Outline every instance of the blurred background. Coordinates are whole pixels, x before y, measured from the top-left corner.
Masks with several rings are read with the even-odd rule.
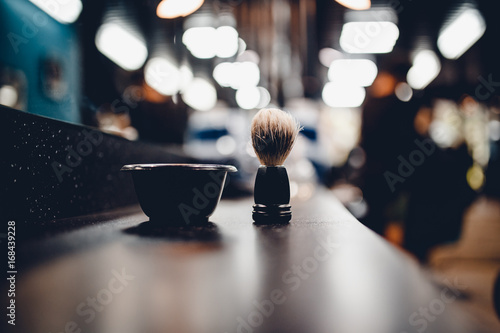
[[[294,114],[304,128],[287,164],[291,180],[291,196],[302,200],[311,197],[319,184],[327,186],[362,223],[422,260],[430,260],[437,265],[465,247],[481,245],[480,257],[498,257],[500,206],[499,148],[500,126],[499,4],[495,1],[409,0],[156,0],[1,0],[0,9],[0,81],[0,104],[43,116],[94,127],[125,138],[162,145],[204,162],[232,163],[240,169],[232,195],[250,195],[258,163],[250,143],[249,124],[257,109],[276,106]],[[459,240],[459,245],[441,246]]]

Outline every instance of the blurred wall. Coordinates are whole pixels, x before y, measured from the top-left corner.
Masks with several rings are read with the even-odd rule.
[[[4,85],[6,78],[19,77],[24,83],[20,84],[19,98],[24,98],[24,101],[17,106],[28,112],[76,123],[80,123],[80,113],[79,109],[80,97],[80,65],[79,48],[76,31],[73,26],[59,23],[30,2],[26,0],[0,0],[0,55],[0,79]]]

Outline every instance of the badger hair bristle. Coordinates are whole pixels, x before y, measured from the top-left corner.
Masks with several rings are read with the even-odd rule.
[[[298,134],[301,129],[300,125],[296,119],[288,113],[278,109],[262,109],[254,116],[251,126],[251,137],[254,150],[261,164],[267,166],[275,166],[282,165],[292,150]]]

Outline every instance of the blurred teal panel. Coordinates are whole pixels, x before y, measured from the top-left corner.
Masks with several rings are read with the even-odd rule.
[[[0,69],[12,69],[22,71],[26,79],[26,111],[32,113],[80,124],[80,113],[79,109],[80,95],[80,56],[78,38],[74,25],[66,25],[58,22],[27,0],[0,0]]]

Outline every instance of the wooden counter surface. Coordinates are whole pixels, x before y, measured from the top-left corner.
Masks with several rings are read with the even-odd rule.
[[[292,201],[293,219],[287,226],[256,226],[251,221],[252,199],[222,200],[207,226],[157,229],[149,229],[146,216],[137,207],[101,214],[50,222],[62,226],[17,244],[19,266],[16,284],[16,327],[8,326],[8,332],[31,332],[158,333],[162,332],[183,333],[231,333],[270,332],[274,333],[353,332],[367,333],[412,332],[468,332],[466,317],[455,309],[456,297],[451,286],[432,284],[415,262],[357,221],[328,191],[319,189],[306,201]]]

